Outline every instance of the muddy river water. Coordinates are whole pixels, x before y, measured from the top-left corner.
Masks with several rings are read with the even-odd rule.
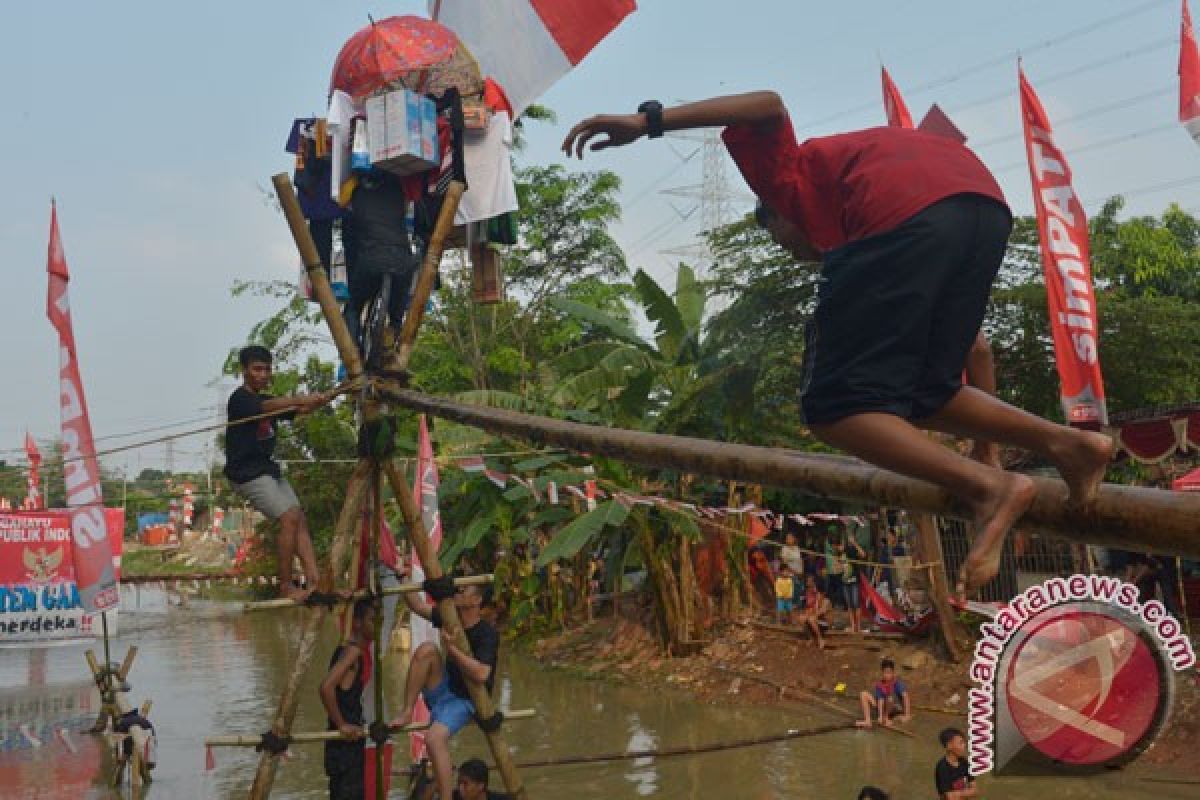
[[[194,604],[186,610],[170,607],[160,591],[127,589],[114,658],[134,643],[140,650],[131,677],[133,700],[154,699],[151,717],[158,730],[159,760],[148,798],[245,798],[257,759],[251,750],[216,750],[214,769],[206,769],[203,738],[214,733],[257,733],[265,730],[288,671],[288,647],[300,618],[295,611],[244,615],[234,605]],[[852,731],[704,755],[525,770],[523,774],[531,798],[674,798],[691,800],[797,798],[855,798],[862,784],[877,784],[900,798],[934,798],[932,769],[940,754],[935,735],[948,719],[927,714],[915,721],[916,738]],[[682,694],[643,691],[584,679],[506,652],[496,693],[503,706],[537,709],[538,719],[508,722],[505,733],[518,761],[633,749],[666,748],[766,735],[839,721],[815,710],[812,714],[763,708],[726,708],[702,705]],[[81,645],[30,651],[0,650],[0,798],[104,798],[117,796],[103,787],[98,742],[79,732],[95,719],[98,699],[88,680]],[[1200,798],[1200,786],[1160,785],[1123,773],[1084,779],[984,779],[981,796],[989,798]],[[320,745],[297,746],[280,767],[273,798],[326,798]],[[320,670],[310,671],[295,730],[317,730],[325,724],[316,693]],[[487,754],[482,735],[472,727],[456,741],[458,758]],[[333,644],[332,627],[316,658],[324,667]]]

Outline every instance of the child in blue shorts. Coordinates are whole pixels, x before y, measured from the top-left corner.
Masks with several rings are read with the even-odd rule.
[[[891,726],[891,717],[899,711],[901,721],[906,722],[912,719],[910,696],[903,682],[896,677],[894,660],[886,658],[881,661],[881,678],[871,692],[863,691],[860,694],[864,718],[856,723],[859,727],[872,728],[872,708],[878,709],[878,723],[886,727]]]
[[[775,581],[775,587],[777,618],[779,624],[791,624],[794,605],[795,585],[790,567],[785,563],[780,566],[779,574]]]

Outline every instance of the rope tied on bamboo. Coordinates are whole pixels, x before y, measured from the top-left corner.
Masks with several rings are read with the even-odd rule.
[[[304,605],[308,607],[324,607],[330,610],[334,609],[337,604],[347,602],[345,597],[336,592],[324,592],[317,590],[311,593],[304,601]]]
[[[391,737],[391,730],[388,724],[381,720],[377,719],[368,726],[368,737],[375,743],[377,747],[382,747]]]
[[[288,750],[292,742],[292,738],[289,734],[281,736],[275,733],[274,730],[269,730],[261,735],[259,743],[255,745],[254,750],[257,752],[266,752],[272,755],[280,755]]]
[[[500,729],[506,717],[501,710],[497,709],[491,717],[483,718],[476,712],[473,716],[476,723],[481,730],[485,733],[492,733]]]

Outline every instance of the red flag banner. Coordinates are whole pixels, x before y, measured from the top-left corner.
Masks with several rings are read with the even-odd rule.
[[[70,311],[68,289],[69,274],[60,238],[56,209],[53,204],[47,267],[48,277],[47,314],[59,336],[60,366],[60,411],[67,507],[70,511],[75,575],[82,604],[87,611],[96,612],[116,607],[120,600],[108,536],[98,467],[89,415],[78,363]]]
[[[42,458],[35,441],[30,433],[26,432],[24,446],[30,466],[27,481],[27,496],[23,507],[29,510],[36,510],[45,507],[41,500],[40,483],[40,466]]]
[[[1052,129],[1042,104],[1023,72],[1018,70],[1024,132],[1039,231],[1049,310],[1049,318],[1060,380],[1060,396],[1068,423],[1092,427],[1107,423],[1106,405],[1098,352],[1098,318],[1091,276],[1087,218],[1073,187],[1071,170],[1062,152],[1054,143]]]
[[[1179,65],[1178,70],[1180,90],[1179,119],[1194,139],[1200,144],[1200,50],[1198,50],[1187,0],[1183,0]]]
[[[430,539],[434,552],[440,550],[443,534],[438,505],[439,475],[425,416],[423,413],[419,418],[417,469],[414,494],[421,504],[423,525]],[[426,641],[436,641],[437,632],[429,622],[414,614],[410,618],[411,652]],[[425,737],[423,732],[412,732],[410,736],[410,753],[414,762],[426,756]],[[412,568],[410,580],[418,582],[426,577],[415,547],[412,552]],[[414,707],[413,722],[428,722],[430,712],[421,698]]]
[[[887,118],[888,126],[912,129],[914,127],[912,118],[898,89],[885,68],[881,68],[882,76],[883,102]]]

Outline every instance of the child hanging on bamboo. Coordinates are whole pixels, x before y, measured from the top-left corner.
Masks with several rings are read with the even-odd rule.
[[[1054,424],[1011,406],[961,381],[966,358],[978,335],[992,284],[1005,253],[1012,218],[997,182],[975,155],[956,141],[917,130],[883,127],[797,142],[788,114],[777,93],[755,92],[666,108],[649,100],[634,114],[592,116],[568,132],[562,147],[568,155],[632,143],[643,136],[658,137],[666,131],[725,125],[725,145],[759,199],[757,221],[800,262],[822,261],[817,305],[807,330],[800,400],[805,421],[818,438],[886,469],[936,484],[965,503],[975,522],[976,538],[959,578],[964,588],[978,587],[997,574],[1004,536],[1035,499],[1033,480],[960,455],[926,437],[919,428],[1030,449],[1054,463],[1069,488],[1072,504],[1090,502],[1114,450],[1107,436]]]
[[[329,800],[363,800],[365,789],[365,744],[363,740],[364,713],[362,699],[369,672],[369,647],[374,631],[374,607],[372,599],[362,598],[353,605],[351,632],[345,643],[336,648],[332,656],[330,669],[319,688],[320,698],[328,716],[326,729],[339,731],[344,739],[325,742],[324,765],[329,782]]]

